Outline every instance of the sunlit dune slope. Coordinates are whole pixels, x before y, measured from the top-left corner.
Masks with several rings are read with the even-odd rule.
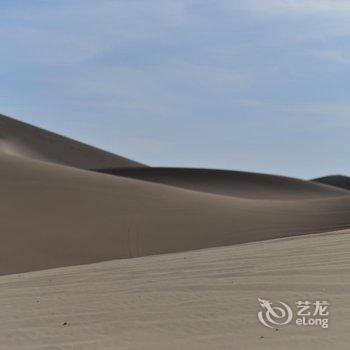
[[[0,282],[0,349],[8,350],[43,349],[77,350],[108,349],[169,350],[190,349],[197,350],[230,349],[303,350],[307,349],[330,350],[345,350],[349,349],[350,295],[350,236],[349,231],[340,233],[333,232],[326,235],[316,235],[182,253],[123,260],[1,277]],[[329,302],[329,328],[298,326],[291,324],[270,329],[265,327],[258,322],[257,314],[260,309],[257,298],[263,298],[276,302],[280,300],[294,307],[297,300],[325,300]]]

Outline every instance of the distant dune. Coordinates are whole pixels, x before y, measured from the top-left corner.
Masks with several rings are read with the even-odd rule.
[[[125,167],[143,166],[144,165],[133,161],[96,148],[30,125],[2,115],[0,115],[0,152],[51,162],[57,163],[84,169],[114,167],[120,168]]]
[[[328,176],[314,179],[311,181],[323,184],[329,185],[343,189],[350,190],[350,177],[339,175],[331,175],[333,176]]]
[[[0,191],[1,195],[0,210],[2,215],[0,255],[2,260],[0,273],[4,274],[86,263],[118,258],[125,258],[227,245],[344,228],[349,226],[350,196],[329,197],[307,200],[261,200],[219,195],[195,191],[117,176],[96,173],[41,161],[5,154],[0,156]]]
[[[204,169],[174,168],[166,168],[146,167],[148,168],[116,169],[98,169],[99,172],[164,184],[192,190],[228,196],[257,199],[310,199],[350,195],[350,192],[325,185],[320,184],[287,177],[254,173],[235,171]]]
[[[241,172],[204,169],[143,168],[140,164],[14,120],[7,117],[0,117],[0,210],[1,216],[0,274],[7,274],[118,259],[223,246],[317,232],[322,232],[350,227],[350,192],[332,186],[279,176]]]
[[[349,230],[338,232],[333,231],[350,228],[350,192],[339,177],[306,181],[285,177],[244,172],[206,169],[153,168],[0,115],[0,243],[0,336],[0,349],[138,349],[142,350],[271,349],[313,349],[348,348],[349,298]],[[292,302],[306,298],[332,301],[331,329],[325,331],[287,327],[280,331],[268,329],[257,322],[258,297]],[[296,237],[313,233],[307,237]]]

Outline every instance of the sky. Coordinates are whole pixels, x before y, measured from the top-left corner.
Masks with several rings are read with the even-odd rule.
[[[252,171],[308,178],[331,174],[350,174],[350,0],[60,0],[0,0],[0,112],[16,118],[153,166],[200,167]]]

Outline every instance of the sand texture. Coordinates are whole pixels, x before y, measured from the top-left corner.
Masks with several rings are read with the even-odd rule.
[[[350,341],[349,328],[350,312],[350,193],[345,185],[347,178],[331,177],[309,181],[273,175],[209,169],[161,168],[147,166],[0,115],[0,350],[122,349],[129,350],[284,349],[348,349]],[[299,300],[325,300],[331,303],[330,328],[302,327],[292,324],[270,329],[257,322],[258,298],[292,304]]]
[[[0,349],[9,350],[19,349],[82,350],[98,349],[159,350],[188,349],[199,350],[226,349],[309,350],[349,349],[350,299],[350,233],[346,231],[324,235],[316,235],[212,249],[115,261],[15,275],[0,278]],[[300,327],[293,325],[280,326],[277,331],[262,326],[257,319],[258,297],[284,301],[291,304],[300,299],[320,299],[330,301],[330,329]]]

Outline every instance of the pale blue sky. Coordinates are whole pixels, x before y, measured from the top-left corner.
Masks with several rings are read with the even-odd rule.
[[[350,174],[350,0],[128,0],[0,0],[0,109],[3,113],[151,165],[224,168],[281,174],[306,178],[335,173]]]

